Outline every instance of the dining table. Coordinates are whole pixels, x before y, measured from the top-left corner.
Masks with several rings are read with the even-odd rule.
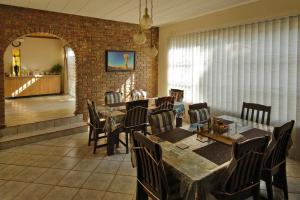
[[[123,124],[124,124],[126,113],[126,102],[120,102],[122,103],[118,103],[107,105],[105,105],[105,104],[97,106],[97,110],[100,116],[102,116],[105,120],[104,130],[106,131],[108,135],[113,135],[116,137],[108,137],[116,141],[119,139],[119,133],[122,129]],[[184,102],[176,102],[175,101],[173,110],[174,109],[176,113],[176,117],[180,117],[181,119],[185,112]],[[157,98],[149,98],[149,103],[148,110],[149,114],[157,109],[157,107],[155,104],[155,99]],[[108,155],[112,155],[113,153],[114,152],[110,151],[109,150]],[[109,142],[110,145],[114,144],[114,142]],[[112,147],[108,147],[108,149],[113,149]]]
[[[170,171],[172,175],[180,182],[180,192],[179,190],[180,199],[190,200],[195,199],[205,200],[210,192],[214,189],[222,176],[221,176],[227,168],[232,158],[232,143],[240,139],[248,139],[259,136],[267,135],[271,135],[273,131],[273,127],[268,125],[261,124],[254,122],[245,120],[235,117],[226,115],[222,115],[217,118],[222,120],[229,126],[228,131],[222,134],[212,131],[208,134],[212,136],[205,137],[199,134],[199,124],[194,124],[186,125],[180,128],[176,128],[170,131],[156,135],[149,135],[150,140],[159,144],[162,149],[162,157],[166,169]],[[229,140],[224,140],[225,137]]]

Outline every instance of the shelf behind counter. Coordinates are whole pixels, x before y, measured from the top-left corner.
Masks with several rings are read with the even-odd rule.
[[[5,77],[5,97],[7,98],[16,97],[33,96],[51,94],[57,94],[61,93],[61,75],[38,75],[34,76],[29,76],[9,77]]]

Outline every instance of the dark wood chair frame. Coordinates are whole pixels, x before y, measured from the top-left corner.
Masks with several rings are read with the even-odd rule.
[[[204,103],[198,103],[189,105],[189,109],[188,112],[190,119],[190,123],[192,123],[191,118],[191,110],[196,110],[206,108],[210,114],[210,109],[207,104],[207,102],[202,102]]]
[[[184,90],[177,89],[173,89],[171,88],[169,92],[169,95],[172,96],[171,94],[172,92],[175,93],[181,93],[182,95],[182,101],[184,97]],[[174,96],[174,100],[177,100],[175,98]]]
[[[147,200],[149,195],[152,199],[156,199],[167,200],[168,198],[168,192],[169,190],[167,178],[164,167],[162,159],[162,152],[161,148],[159,144],[153,142],[143,135],[137,132],[133,132],[133,150],[136,156],[137,176],[137,183],[136,200]]]
[[[89,132],[88,145],[90,146],[91,141],[94,141],[93,153],[95,154],[96,153],[96,149],[102,147],[109,145],[106,143],[99,145],[98,144],[98,140],[102,139],[107,138],[107,135],[104,129],[105,121],[100,121],[99,115],[98,114],[96,110],[96,106],[95,103],[89,100],[87,100],[87,104],[89,113],[89,117],[90,119],[88,123],[89,127]]]
[[[288,189],[286,171],[286,156],[288,152],[288,149],[291,138],[291,135],[295,121],[293,120],[280,127],[275,127],[273,133],[273,137],[275,137],[276,141],[274,148],[270,150],[270,153],[266,155],[265,159],[265,163],[262,172],[262,180],[266,181],[267,194],[269,200],[273,200],[273,195],[272,184],[279,188],[281,188],[284,192],[284,198],[287,200],[288,198]]]
[[[125,132],[125,142],[119,139],[119,142],[126,147],[126,153],[129,153],[129,135],[132,135],[132,132],[135,131],[140,131],[144,134],[147,134],[147,125],[148,125],[147,121],[148,109],[144,107],[138,106],[137,106],[127,110],[124,123],[124,127],[122,128],[122,132]]]
[[[219,186],[220,189],[215,191],[213,194],[217,199],[224,200],[236,200],[245,199],[251,196],[256,200],[260,198],[260,182],[261,172],[263,161],[263,157],[269,141],[269,136],[262,136],[264,137],[259,137],[242,141],[238,141],[233,144],[233,154],[236,161],[236,165],[231,172],[226,171],[225,175],[222,179]]]
[[[243,102],[242,110],[241,115],[241,119],[250,120],[250,121],[254,121],[254,114],[255,110],[256,112],[255,122],[258,123],[270,125],[271,107],[272,106],[267,106],[259,104],[253,103],[249,103]],[[261,121],[259,123],[259,118],[261,111],[262,113]],[[249,117],[250,111],[251,113],[250,119]],[[266,121],[265,118],[266,114],[267,116]]]

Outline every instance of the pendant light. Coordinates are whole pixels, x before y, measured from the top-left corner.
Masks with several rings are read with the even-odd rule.
[[[149,15],[148,10],[148,0],[146,0],[146,3],[145,12],[143,16],[140,20],[140,24],[141,28],[145,30],[150,29],[153,24],[153,18],[152,20],[153,14],[153,0],[149,0],[151,1],[151,16]]]
[[[152,58],[157,56],[158,52],[158,51],[154,44],[153,43],[153,38],[152,29],[150,29],[151,32],[150,45],[145,51],[146,55],[150,56],[148,57],[152,57]]]
[[[135,35],[134,33],[133,39],[134,43],[135,43],[139,45],[141,45],[145,43],[147,39],[145,33],[144,33],[142,28],[140,24],[139,25],[139,29],[137,33]],[[139,23],[141,20],[141,0],[139,0]]]

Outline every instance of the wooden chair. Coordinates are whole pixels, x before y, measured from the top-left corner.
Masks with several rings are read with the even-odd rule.
[[[158,134],[171,130],[176,127],[175,122],[175,116],[176,114],[174,110],[161,110],[154,112],[149,115],[149,121],[151,128],[151,130],[152,134]]]
[[[272,139],[266,154],[262,172],[262,180],[266,181],[267,194],[269,200],[273,200],[273,195],[272,184],[279,188],[281,188],[284,192],[284,198],[288,200],[288,189],[286,173],[286,158],[289,148],[291,144],[291,135],[294,124],[293,120],[280,127],[275,127],[273,132]]]
[[[163,105],[169,105],[167,104],[171,105],[174,105],[174,99],[175,101],[174,97],[170,96],[165,96],[167,97],[160,97],[155,100],[155,103],[156,107],[161,107]]]
[[[175,102],[182,102],[184,97],[184,90],[176,89],[170,89],[169,93],[170,95],[170,96],[174,97]]]
[[[178,192],[180,189],[179,185],[179,181],[175,179],[167,178],[169,177],[165,170],[164,165],[162,158],[162,152],[161,148],[159,144],[153,142],[149,139],[143,135],[137,132],[133,132],[133,151],[135,152],[137,172],[137,183],[136,200],[144,200],[148,199],[148,195],[152,199],[166,200],[175,199],[180,199]]]
[[[138,100],[134,101],[126,102],[126,110],[129,110],[135,107],[141,106],[140,107],[148,108],[148,99],[146,100]]]
[[[191,124],[195,123],[199,123],[199,122],[195,116],[194,118],[194,111],[199,110],[207,109],[207,113],[205,117],[208,118],[210,117],[210,110],[206,102],[202,103],[198,103],[189,105],[189,109],[188,113],[190,118],[190,122]]]
[[[89,100],[87,100],[87,104],[89,113],[89,134],[88,145],[90,145],[90,141],[94,141],[94,146],[93,153],[95,154],[97,148],[102,147],[107,145],[107,143],[106,143],[99,145],[98,144],[98,140],[102,139],[107,138],[106,132],[105,132],[104,128],[105,122],[104,120],[100,120],[100,118],[97,112],[96,108],[95,103]]]
[[[125,119],[124,126],[122,131],[125,132],[125,142],[124,142],[120,140],[120,144],[121,142],[126,148],[126,153],[130,152],[129,151],[129,143],[128,138],[129,140],[129,134],[130,134],[134,131],[140,131],[144,133],[145,134],[146,133],[147,125],[147,119],[148,109],[144,107],[138,106],[137,106],[127,110],[127,111]]]
[[[217,199],[224,200],[236,200],[245,199],[252,196],[255,200],[259,199],[260,191],[260,182],[261,172],[263,161],[263,157],[268,144],[269,138],[268,136],[264,136],[242,141],[238,141],[233,144],[233,159],[230,164],[223,176],[221,176],[219,186],[217,190],[212,193]]]
[[[244,103],[243,104],[241,115],[241,119],[243,119],[253,121],[255,120],[256,123],[258,123],[270,125],[271,107],[272,106],[267,106],[259,104],[242,102]],[[261,120],[259,120],[261,111],[262,113]],[[254,120],[254,113],[256,110],[256,116]],[[250,111],[251,113],[250,119],[249,117]],[[266,116],[266,121],[265,119]]]
[[[122,95],[122,93],[121,92],[109,91],[105,93],[105,105],[117,104],[125,102],[124,101]]]

